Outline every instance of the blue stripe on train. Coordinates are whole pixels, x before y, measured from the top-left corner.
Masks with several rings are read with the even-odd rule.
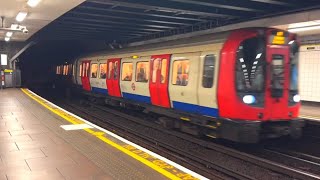
[[[98,93],[101,94],[108,95],[108,90],[106,89],[94,87],[92,87],[92,92]]]
[[[214,108],[206,107],[192,104],[186,103],[181,102],[173,101],[173,108],[179,110],[188,112],[193,113],[204,115],[215,117],[218,117],[218,109]]]
[[[218,117],[218,109],[214,108],[206,107],[192,104],[174,101],[173,102],[173,108],[179,110],[191,113],[193,113],[210,116],[214,117]],[[150,97],[146,96],[139,95],[128,93],[122,92],[123,98],[146,103],[151,104],[151,100]],[[95,92],[103,94],[107,94],[109,90],[100,88],[92,87],[92,91]]]
[[[132,100],[146,103],[151,104],[151,100],[150,97],[146,96],[139,95],[128,93],[123,92],[123,94],[122,92],[123,98]]]

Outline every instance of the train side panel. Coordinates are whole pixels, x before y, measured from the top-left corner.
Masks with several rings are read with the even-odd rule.
[[[91,90],[92,92],[106,95],[108,94],[105,77],[106,79],[106,69],[105,71],[106,65],[106,61],[100,60],[96,59],[98,60],[92,60],[91,63],[90,82],[91,86]]]
[[[199,79],[197,87],[198,91],[197,95],[199,100],[198,106],[199,105],[198,113],[204,115],[214,117],[218,117],[218,110],[216,94],[217,89],[218,73],[217,73],[219,69],[219,50],[215,51],[206,51],[201,53],[199,64]]]
[[[171,106],[175,109],[192,113],[196,113],[199,111],[198,102],[199,104],[197,93],[197,87],[199,75],[198,76],[199,68],[198,64],[200,59],[200,52],[196,52],[192,53],[173,54],[171,59],[169,87],[169,95],[171,102]]]
[[[150,56],[145,56],[138,59],[127,58],[123,58],[121,61],[121,67],[120,72],[121,70],[120,81],[120,86],[123,98],[131,100],[138,102],[148,103],[149,104],[151,103],[150,98],[149,86],[148,82],[149,76],[149,71],[150,67],[149,66]]]

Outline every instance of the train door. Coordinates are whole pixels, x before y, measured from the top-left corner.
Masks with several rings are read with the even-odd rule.
[[[159,55],[151,56],[150,67],[150,75],[151,79],[149,82],[149,88],[151,100],[151,104],[155,105],[168,108],[170,107],[169,94],[168,90],[169,76],[170,59],[171,55],[170,54],[167,54],[163,55]]]
[[[89,79],[90,65],[90,61],[82,61],[82,78],[81,76],[82,85],[83,89],[87,91],[91,91],[90,81]]]
[[[110,96],[121,97],[120,84],[119,80],[120,74],[120,64],[121,58],[115,58],[113,59],[108,59],[107,64],[108,68],[108,76],[106,80],[108,91],[108,92]]]
[[[280,119],[289,115],[287,109],[288,104],[289,74],[289,46],[280,46],[272,45],[267,47],[267,61],[269,65],[267,72],[269,72],[268,77],[268,82],[269,86],[267,86],[267,92],[266,105],[271,111],[269,115],[271,119]]]

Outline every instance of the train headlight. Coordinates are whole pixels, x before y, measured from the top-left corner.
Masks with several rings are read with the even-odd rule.
[[[255,102],[256,100],[256,98],[252,95],[245,95],[243,98],[243,102],[247,104],[251,104]]]
[[[300,100],[300,95],[297,94],[293,96],[293,101],[297,103],[298,102],[300,102],[301,98]]]

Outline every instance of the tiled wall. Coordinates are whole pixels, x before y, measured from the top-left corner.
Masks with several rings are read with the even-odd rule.
[[[320,102],[320,44],[318,45],[305,45],[301,46],[300,51],[299,64],[300,68],[299,73],[299,84],[300,90],[301,100],[310,101]]]

